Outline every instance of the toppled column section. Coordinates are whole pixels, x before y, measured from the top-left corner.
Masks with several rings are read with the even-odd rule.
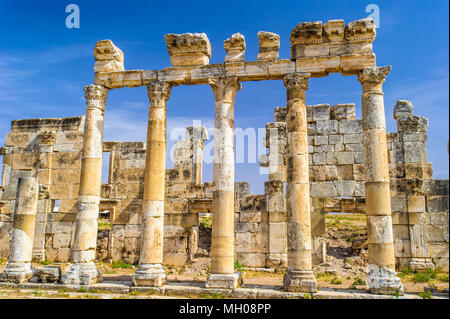
[[[33,270],[31,264],[33,244],[35,229],[37,208],[39,192],[39,185],[36,178],[28,177],[18,179],[18,189],[15,210],[13,230],[10,242],[10,248],[9,261],[4,272],[0,275],[0,281],[19,283],[29,280],[33,274]]]
[[[147,142],[143,200],[142,213],[143,227],[140,254],[139,267],[134,276],[132,282],[133,286],[149,286],[158,287],[166,284],[166,272],[162,266],[163,258],[164,212],[165,187],[166,139],[166,103],[170,96],[171,86],[169,83],[156,80],[149,83],[147,87],[148,97],[150,102],[147,133]]]
[[[283,83],[287,90],[287,112],[286,116],[287,146],[287,185],[286,189],[287,227],[287,250],[288,266],[283,281],[284,289],[288,291],[314,292],[318,289],[312,267],[312,253],[310,205],[308,145],[307,134],[307,120],[305,96],[308,85],[309,73],[294,73],[284,76]]]
[[[213,212],[212,229],[211,258],[211,274],[208,278],[206,285],[209,288],[228,288],[233,289],[238,287],[239,283],[239,274],[234,272],[234,161],[234,105],[236,92],[242,88],[236,77],[223,77],[209,78],[209,83],[213,91],[215,99],[215,121],[214,144],[213,189],[212,208]]]
[[[257,56],[257,61],[271,61],[278,60],[279,56],[280,40],[280,36],[274,33],[270,32],[259,31],[257,34],[259,41],[259,52]]]
[[[83,285],[93,284],[102,281],[101,273],[96,268],[95,263],[95,258],[97,239],[97,231],[98,227],[97,220],[99,211],[101,184],[104,116],[104,109],[106,102],[108,90],[100,85],[90,85],[84,87],[87,107],[80,178],[80,184],[77,204],[78,208],[74,243],[72,247],[71,264],[66,272],[62,277],[62,282],[66,284]]]
[[[166,34],[164,37],[168,52],[170,56],[170,60],[173,66],[192,66],[207,65],[211,56],[211,46],[208,38],[205,33],[185,33],[183,34]]]
[[[95,63],[94,70],[96,72],[105,72],[124,71],[124,55],[122,51],[110,40],[102,40],[97,42],[94,51]]]
[[[363,88],[362,99],[364,156],[366,209],[368,236],[368,253],[369,273],[367,279],[367,284],[371,293],[387,294],[404,293],[400,279],[396,277],[395,266],[394,244],[391,213],[391,203],[388,158],[384,105],[382,84],[392,67],[372,67],[366,68],[359,74],[358,78]]]

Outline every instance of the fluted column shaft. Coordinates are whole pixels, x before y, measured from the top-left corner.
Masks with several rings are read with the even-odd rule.
[[[231,285],[227,288],[233,288],[237,283],[234,276],[234,104],[236,93],[242,87],[236,77],[220,77],[218,78],[210,78],[209,83],[213,91],[215,99],[215,117],[214,150],[213,180],[214,186],[212,204],[213,215],[212,226],[211,259],[211,274],[207,284],[210,287],[227,287],[227,283]]]
[[[384,104],[382,86],[386,76],[390,71],[391,67],[370,67],[363,70],[359,75],[358,79],[362,85],[362,111],[363,133],[365,180],[365,200],[368,234],[368,258],[369,268],[368,285],[371,292],[392,293],[394,288],[401,289],[401,283],[395,279],[395,262],[391,210],[389,171]],[[386,286],[386,281],[391,283]],[[384,278],[391,278],[390,281]]]
[[[29,279],[32,275],[32,269],[31,264],[33,243],[35,231],[36,217],[38,202],[39,184],[36,178],[28,177],[18,179],[18,187],[15,210],[14,217],[13,229],[10,241],[10,245],[9,260],[5,270],[0,277],[0,281],[20,283]]]
[[[90,284],[101,281],[101,276],[94,265],[95,259],[98,227],[97,222],[99,211],[101,184],[103,140],[104,116],[104,109],[106,102],[108,91],[105,87],[98,85],[89,85],[84,88],[87,107],[85,125],[83,148],[81,164],[79,192],[77,205],[78,209],[76,220],[75,238],[72,248],[71,260],[72,264],[69,270],[63,277],[63,282],[74,284]]]
[[[139,268],[133,278],[133,285],[162,286],[166,281],[166,273],[162,266],[163,258],[164,212],[165,188],[166,150],[166,103],[170,96],[171,88],[169,83],[156,80],[149,83],[147,88],[150,104],[148,116],[147,141],[142,214],[143,219]]]
[[[305,96],[308,84],[309,73],[295,73],[284,76],[283,82],[287,90],[287,113],[286,117],[287,143],[287,186],[286,191],[287,201],[287,252],[288,266],[284,281],[284,288],[289,291],[297,291],[312,292],[316,291],[316,283],[312,267],[312,252],[310,208],[309,173],[306,105]]]

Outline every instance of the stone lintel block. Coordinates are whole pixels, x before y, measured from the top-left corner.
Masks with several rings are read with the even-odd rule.
[[[294,61],[296,61],[296,72],[306,72],[311,73],[311,77],[322,77],[328,75],[328,73],[335,73],[340,72],[341,58],[340,56],[328,56],[326,57],[312,57],[298,58]]]
[[[340,55],[340,70],[343,75],[353,75],[358,74],[362,70],[367,67],[371,67],[376,66],[376,58],[375,54],[371,53],[366,53],[362,54],[358,54]]]
[[[127,87],[138,87],[143,85],[143,80],[142,73],[143,75],[143,70],[131,70],[129,71],[124,71],[124,74],[123,85]]]

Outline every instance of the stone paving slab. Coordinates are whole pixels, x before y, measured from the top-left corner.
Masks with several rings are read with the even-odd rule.
[[[407,294],[398,297],[390,295],[385,295],[371,294],[365,291],[357,290],[336,290],[328,288],[323,288],[316,293],[311,294],[303,293],[286,292],[280,291],[278,287],[251,288],[227,289],[218,289],[204,288],[202,283],[178,283],[170,282],[166,285],[162,287],[133,287],[130,282],[105,282],[88,286],[82,285],[66,285],[58,283],[24,283],[20,284],[4,283],[0,283],[0,288],[42,289],[49,290],[54,290],[65,289],[71,291],[78,291],[82,289],[87,292],[108,292],[118,294],[127,294],[131,292],[147,293],[151,293],[155,295],[161,295],[168,298],[175,296],[189,298],[200,298],[208,296],[212,296],[241,299],[344,299],[421,299],[420,296],[413,294]],[[446,296],[441,295],[437,296],[433,295],[433,299],[448,299],[448,295]]]

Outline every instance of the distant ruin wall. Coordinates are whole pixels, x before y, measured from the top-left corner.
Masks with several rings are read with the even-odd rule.
[[[39,199],[33,255],[36,260],[68,261],[74,234],[83,133],[84,117],[45,119],[13,121],[0,154],[3,155],[3,185],[0,189],[0,257],[7,258],[16,196],[17,179],[22,176],[38,177],[44,191]],[[388,134],[388,145],[390,169],[393,224],[396,258],[399,265],[408,266],[432,261],[448,270],[448,180],[433,180],[432,164],[427,162],[426,146],[428,123],[426,118],[413,115],[412,105],[407,101],[399,101],[394,110],[398,132]],[[310,169],[311,211],[314,257],[314,263],[323,261],[323,237],[325,233],[325,214],[331,212],[364,213],[364,156],[362,146],[362,121],[355,118],[355,104],[326,105],[322,104],[307,107]],[[285,124],[286,108],[275,108],[275,121],[267,124],[266,146],[269,152],[260,159],[260,165],[269,167],[269,181],[265,183],[265,192],[261,195],[250,195],[247,182],[235,182],[235,260],[249,267],[286,267],[286,217],[284,187],[286,179],[285,151],[286,139]],[[141,214],[145,159],[145,144],[140,142],[103,142],[103,151],[110,153],[108,183],[102,184],[100,212],[109,212],[111,230],[99,236],[98,259],[122,260],[135,264],[139,258]],[[195,133],[190,128],[186,140],[176,142],[174,169],[166,169],[166,191],[164,247],[164,264],[180,265],[192,259],[196,253],[199,228],[198,213],[211,213],[212,183],[202,183],[200,157],[206,137]]]

